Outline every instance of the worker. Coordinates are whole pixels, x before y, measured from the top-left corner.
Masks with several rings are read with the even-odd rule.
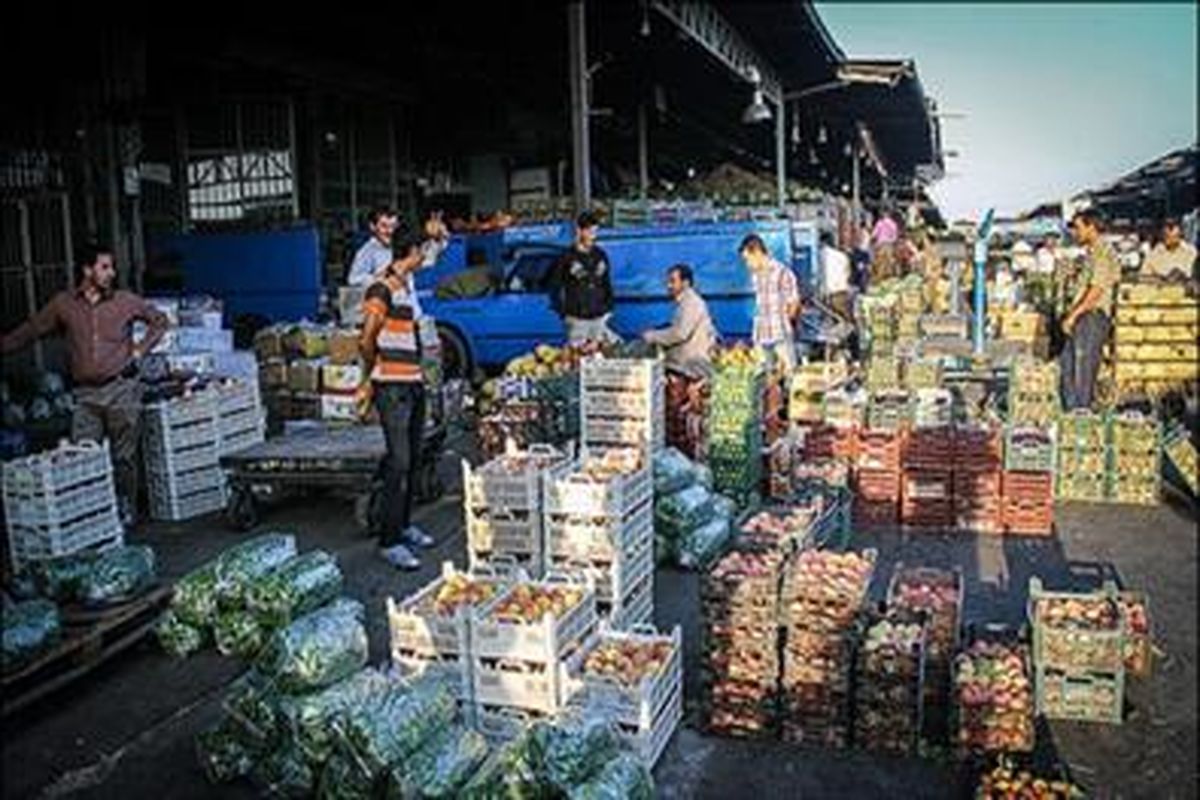
[[[584,211],[577,218],[574,245],[558,259],[552,268],[549,282],[551,302],[554,309],[564,320],[568,341],[574,343],[589,340],[605,342],[620,341],[608,326],[615,304],[611,265],[605,251],[596,244],[600,217],[592,211]]]
[[[773,351],[778,362],[789,372],[796,365],[795,340],[795,325],[801,310],[799,290],[793,271],[771,257],[762,238],[756,234],[749,234],[740,242],[739,253],[750,272],[755,292],[756,304],[752,338],[755,345]]]
[[[395,257],[382,276],[367,288],[363,305],[363,326],[359,343],[364,379],[357,396],[360,415],[364,417],[372,403],[379,415],[385,438],[386,452],[379,469],[383,482],[384,517],[379,542],[380,556],[390,564],[405,570],[420,569],[420,561],[410,547],[432,547],[434,540],[411,523],[415,483],[424,428],[426,402],[419,332],[412,288],[412,275],[424,262],[424,240],[404,237],[397,245]]]
[[[1197,249],[1191,244],[1184,241],[1181,226],[1177,219],[1167,219],[1162,226],[1162,240],[1150,252],[1141,269],[1143,275],[1159,278],[1167,278],[1171,277],[1189,279],[1194,277],[1197,264]]]
[[[1058,234],[1052,232],[1044,238],[1041,245],[1037,250],[1035,256],[1035,265],[1033,271],[1040,275],[1049,276],[1054,274],[1058,256],[1057,252]]]
[[[1062,321],[1062,329],[1065,339],[1060,357],[1063,405],[1066,410],[1091,408],[1095,394],[1095,386],[1104,344],[1110,333],[1114,289],[1120,279],[1121,265],[1111,246],[1102,239],[1099,219],[1094,212],[1085,210],[1075,215],[1071,224],[1075,242],[1085,250],[1082,272],[1072,293],[1068,310]]]
[[[128,529],[136,524],[138,489],[137,455],[143,387],[139,378],[139,361],[156,346],[170,326],[167,316],[146,300],[132,292],[116,290],[113,248],[89,243],[75,251],[76,288],[60,291],[35,315],[13,331],[0,338],[0,352],[11,353],[52,332],[61,331],[66,338],[75,399],[71,436],[74,441],[109,439],[122,524]],[[136,344],[131,336],[134,320],[147,324],[146,336]]]
[[[357,250],[347,277],[347,285],[365,287],[385,277],[390,266],[393,262],[393,237],[398,224],[398,216],[394,210],[383,206],[372,209],[368,216],[368,226],[372,236]],[[448,245],[449,233],[441,211],[433,211],[423,226],[424,238],[421,243],[422,259],[419,268],[432,266]],[[407,280],[414,310],[418,320],[423,314],[415,287],[414,275],[410,274]]]
[[[891,211],[885,211],[875,224],[872,233],[872,272],[870,278],[872,284],[895,277],[897,273],[897,260],[896,247],[900,235],[900,231]]]
[[[851,318],[849,286],[850,286],[850,258],[836,246],[832,232],[826,231],[820,234],[821,247],[820,252],[818,286],[821,297],[838,315],[847,320]]]
[[[695,379],[707,377],[711,371],[711,359],[716,340],[716,333],[706,303],[694,287],[694,273],[688,264],[677,264],[668,269],[667,290],[677,305],[671,325],[662,329],[646,331],[641,337],[647,342],[665,348],[665,367]]]

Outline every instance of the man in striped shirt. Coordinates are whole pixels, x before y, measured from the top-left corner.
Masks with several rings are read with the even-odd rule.
[[[360,409],[372,401],[379,414],[385,436],[387,450],[381,468],[383,482],[384,520],[379,543],[381,556],[392,565],[407,570],[419,569],[421,563],[409,546],[430,547],[434,540],[411,523],[415,474],[419,461],[426,405],[417,319],[410,277],[423,263],[422,241],[407,237],[396,244],[394,259],[385,273],[366,290],[363,308],[364,323],[359,345],[366,379],[360,390]]]

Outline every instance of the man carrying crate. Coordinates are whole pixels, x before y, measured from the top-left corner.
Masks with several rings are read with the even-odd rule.
[[[122,522],[127,528],[135,524],[138,489],[137,455],[142,394],[138,361],[155,347],[169,327],[168,317],[139,295],[114,289],[115,271],[112,248],[89,243],[76,251],[76,289],[60,291],[33,317],[0,339],[0,352],[11,353],[52,332],[60,331],[66,336],[76,404],[72,422],[72,438],[76,441],[110,439]],[[140,343],[132,342],[133,321],[146,322],[149,331]]]

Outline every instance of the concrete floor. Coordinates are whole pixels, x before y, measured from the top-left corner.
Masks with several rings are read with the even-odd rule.
[[[1052,588],[1084,587],[1080,572],[1097,567],[1118,576],[1123,585],[1148,591],[1160,658],[1151,681],[1128,690],[1130,713],[1122,726],[1038,722],[1040,755],[1062,759],[1097,798],[1184,798],[1197,796],[1196,633],[1197,550],[1195,509],[1177,502],[1156,507],[1070,506],[1059,509],[1059,537],[1049,540],[891,534],[855,536],[853,547],[878,547],[881,559],[871,594],[882,598],[894,562],[961,566],[967,578],[966,621],[1022,622],[1028,577],[1037,573]],[[253,797],[248,785],[213,787],[207,783],[194,757],[193,736],[218,717],[218,700],[225,686],[242,671],[237,663],[209,651],[185,661],[170,660],[149,639],[77,684],[6,721],[3,745],[3,797],[172,798]],[[698,685],[697,576],[673,570],[659,570],[656,586],[656,622],[664,629],[679,622],[684,629],[687,716],[655,772],[659,795],[670,798],[800,797],[807,798],[948,798],[966,795],[964,778],[953,764],[803,749],[797,746],[718,739],[695,732]],[[353,531],[348,504],[336,498],[313,498],[282,505],[267,515],[260,531],[279,529],[295,532],[302,550],[320,547],[336,553],[348,580],[348,593],[366,604],[373,662],[387,659],[384,596],[404,596],[434,578],[442,560],[464,561],[464,543],[457,495],[452,494],[419,512],[418,519],[439,541],[419,573],[399,574],[375,559],[371,542]],[[131,538],[155,546],[165,577],[172,580],[243,537],[228,530],[219,517],[177,525],[147,524]],[[448,454],[442,466],[450,485],[457,487],[458,457]]]

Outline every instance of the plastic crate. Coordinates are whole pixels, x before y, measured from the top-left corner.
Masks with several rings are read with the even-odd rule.
[[[585,447],[595,449],[599,446],[626,446],[649,447],[653,450],[658,450],[665,446],[665,417],[660,416],[652,420],[627,420],[591,417],[584,417],[581,424],[581,437]]]
[[[474,609],[471,623],[473,655],[478,658],[508,659],[547,664],[556,663],[576,647],[595,629],[597,622],[595,591],[582,580],[568,576],[550,575],[544,581],[536,582],[545,585],[570,586],[582,590],[582,600],[560,617],[547,614],[537,622],[527,623],[490,619],[489,612],[516,587],[511,588],[482,609]]]
[[[475,655],[471,660],[472,696],[475,702],[492,707],[512,708],[551,715],[560,712],[571,701],[575,684],[568,680],[565,663],[559,661],[545,662],[511,661]]]
[[[109,444],[106,440],[100,443],[87,441],[77,444],[65,443],[52,450],[3,463],[3,490],[6,501],[6,509],[10,507],[7,498],[41,498],[52,503],[58,493],[81,484],[92,482],[112,473]]]
[[[113,504],[81,517],[59,523],[43,525],[30,525],[8,521],[10,553],[15,570],[30,562],[70,556],[86,550],[99,550],[123,544],[124,530],[119,520],[115,502]]]
[[[468,704],[474,701],[472,674],[472,664],[468,655],[456,653],[440,654],[427,654],[393,648],[391,652],[391,661],[394,668],[405,678],[431,678],[442,681],[449,687],[456,700]]]
[[[1107,581],[1100,591],[1079,593],[1045,591],[1041,581],[1037,576],[1030,578],[1027,616],[1033,631],[1033,657],[1035,666],[1078,672],[1118,673],[1123,670],[1126,632],[1123,612],[1118,605],[1116,585]],[[1066,602],[1086,602],[1090,604],[1105,604],[1114,613],[1115,625],[1106,630],[1088,630],[1052,627],[1046,624],[1039,609],[1042,603],[1055,601]]]
[[[1004,469],[1011,472],[1039,472],[1054,473],[1057,465],[1057,436],[1054,428],[1045,429],[1036,427],[1010,426],[1005,431]]]
[[[683,715],[683,692],[680,686],[664,704],[657,717],[648,727],[618,724],[618,729],[634,752],[638,754],[649,769],[654,769],[682,721]]]
[[[643,419],[656,419],[664,415],[664,383],[660,381],[647,389],[625,390],[603,389],[585,386],[582,391],[580,407],[584,417],[609,417]]]
[[[467,551],[468,566],[471,572],[494,570],[503,572],[512,569],[519,569],[529,577],[535,579],[541,578],[544,573],[544,559],[541,553],[492,552],[485,550],[478,550],[468,546]]]
[[[655,359],[611,359],[596,356],[583,359],[581,366],[581,384],[584,390],[591,389],[634,390],[653,390],[656,386],[661,388],[663,381],[663,372],[662,361]]]
[[[4,507],[6,518],[10,524],[50,528],[87,516],[116,505],[116,496],[112,473],[108,471],[83,483],[56,490],[49,494],[27,494],[4,491]]]
[[[899,433],[863,431],[859,434],[857,444],[857,454],[856,463],[859,470],[876,471],[889,471],[898,472],[901,466],[904,437]]]
[[[616,722],[649,730],[673,695],[679,692],[682,682],[682,662],[683,658],[681,629],[677,624],[670,634],[662,634],[649,625],[636,625],[625,631],[615,631],[604,625],[574,659],[574,671],[578,673],[583,689],[582,697],[589,707],[612,717]],[[582,667],[589,655],[598,647],[607,642],[642,644],[666,643],[671,645],[671,652],[668,660],[654,674],[645,676],[632,686],[614,679],[583,672]]]
[[[618,474],[605,481],[594,479],[580,472],[577,467],[544,483],[544,511],[548,514],[563,514],[622,518],[653,497],[653,484],[651,468],[647,467],[630,474]]]
[[[217,402],[217,415],[223,417],[250,409],[261,408],[261,399],[257,381],[237,380],[220,383],[215,389]]]
[[[469,606],[461,606],[454,615],[438,614],[429,603],[449,578],[463,574],[475,581],[489,584],[498,590],[516,578],[515,563],[507,570],[492,568],[474,570],[470,573],[461,573],[448,561],[443,563],[441,576],[416,593],[398,601],[389,596],[387,600],[387,610],[392,650],[427,656],[469,655]]]
[[[227,503],[227,489],[223,484],[200,492],[177,499],[151,495],[150,512],[153,519],[161,521],[182,521],[224,510]]]
[[[218,441],[214,440],[187,448],[174,451],[163,451],[151,446],[144,448],[145,464],[148,473],[172,474],[218,465],[220,457],[220,449]]]
[[[1003,466],[1004,434],[999,428],[989,425],[960,424],[954,427],[954,439],[953,467],[956,472],[988,472],[997,471]]]
[[[649,500],[622,517],[594,517],[574,515],[548,514],[544,517],[545,550],[549,558],[568,558],[592,560],[612,560],[619,554],[628,555],[642,546],[645,538],[652,536],[653,528],[653,503]]]
[[[226,477],[221,467],[205,467],[193,471],[172,473],[150,473],[147,477],[148,487],[152,498],[158,497],[165,502],[181,499],[185,496],[209,490],[215,487],[226,485]]]
[[[1120,724],[1123,719],[1125,677],[1122,671],[1107,674],[1095,672],[1075,673],[1040,666],[1036,668],[1036,711],[1048,719]]]
[[[636,625],[648,625],[653,623],[654,611],[654,573],[652,569],[619,603],[614,604],[608,608],[608,621],[612,629],[618,631],[627,630]]]
[[[855,500],[899,502],[901,494],[902,481],[898,471],[883,471],[861,470],[854,476]]]
[[[476,700],[470,710],[474,728],[492,744],[498,744],[510,741],[518,737],[528,727],[539,721],[549,722],[553,719],[551,715],[517,708],[478,703]]]
[[[164,452],[171,452],[219,440],[220,434],[216,416],[205,420],[192,421],[178,425],[160,426],[152,421],[144,426],[144,437],[148,448]]]
[[[224,438],[248,430],[265,426],[265,417],[262,407],[254,406],[223,414],[218,419],[218,438]]]
[[[553,571],[586,577],[595,586],[596,603],[615,604],[624,599],[630,591],[654,571],[653,530],[652,525],[645,528],[635,543],[636,547],[630,554],[618,553],[614,559],[592,561],[558,557],[553,558],[547,565],[547,572]]]
[[[543,553],[542,518],[539,514],[516,512],[506,514],[501,512],[476,514],[467,509],[465,513],[468,549],[495,554],[506,553],[530,555],[540,560]]]
[[[237,432],[230,435],[222,435],[219,447],[219,456],[224,456],[239,452],[266,440],[265,419],[263,424],[250,429]]]
[[[476,511],[491,510],[515,512],[539,512],[542,507],[543,481],[549,476],[560,472],[570,463],[571,450],[562,450],[546,444],[534,444],[524,451],[512,450],[474,469],[463,460],[463,480],[465,504]],[[531,462],[526,459],[538,459]]]
[[[902,562],[897,562],[886,593],[887,608],[899,608],[916,612],[924,611],[929,617],[926,631],[927,655],[935,661],[949,660],[958,650],[961,639],[962,612],[965,595],[963,574],[960,566],[950,570],[928,567],[907,566]],[[957,596],[954,604],[937,607],[931,603],[917,601],[900,604],[902,586],[921,584],[952,588]]]

